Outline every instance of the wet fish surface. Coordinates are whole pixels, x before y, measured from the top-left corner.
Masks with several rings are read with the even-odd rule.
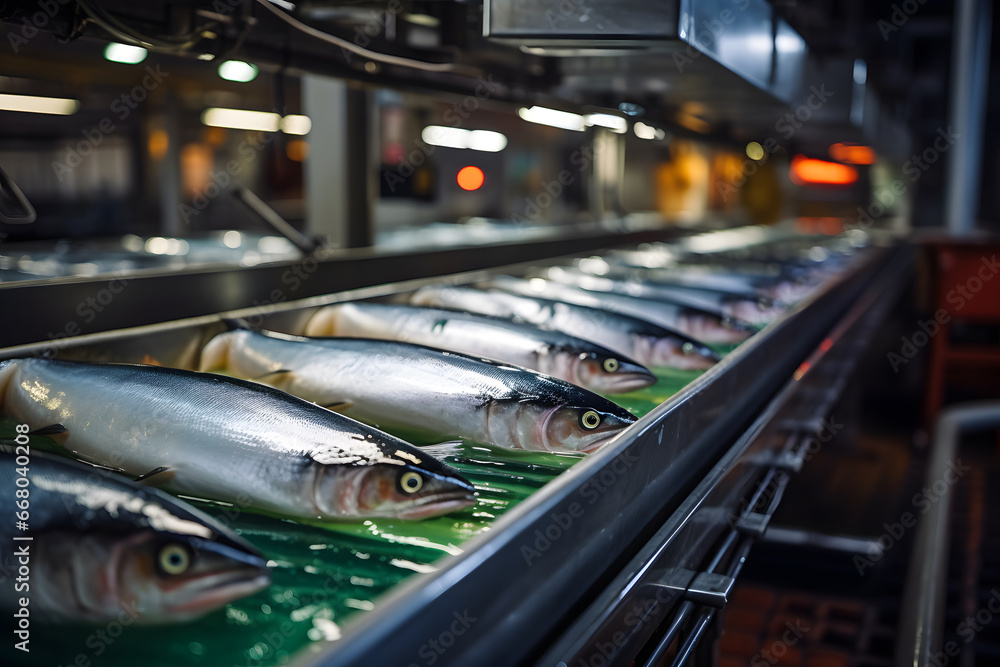
[[[743,342],[755,331],[749,323],[726,317],[722,312],[713,312],[688,305],[649,300],[626,295],[591,291],[541,278],[521,279],[508,276],[497,276],[481,283],[483,287],[505,291],[526,296],[535,296],[609,311],[649,321],[660,326],[672,328],[705,343],[718,343],[729,344]]]
[[[65,448],[77,458],[121,471],[177,493],[229,502],[291,517],[332,519],[376,517],[426,518],[473,505],[473,486],[455,471],[406,442],[341,415],[263,385],[218,375],[140,365],[82,363],[40,359],[17,359],[0,362],[0,409],[34,429],[60,425]]]
[[[720,357],[703,343],[683,333],[637,318],[596,308],[537,297],[530,297],[497,290],[485,290],[444,285],[431,285],[417,290],[410,298],[411,303],[502,317],[514,318],[541,327],[559,331],[595,342],[608,348],[623,353],[647,366],[689,369],[706,369],[718,362]]]
[[[656,378],[649,370],[625,356],[595,343],[563,333],[505,319],[428,307],[359,302],[330,305],[318,311],[309,322],[305,331],[306,336],[333,336],[380,339],[414,343],[523,366],[564,380],[598,393],[622,393],[645,388],[655,383]]]
[[[0,529],[0,560],[15,569],[25,563],[31,573],[17,584],[11,577],[0,588],[0,607],[8,614],[20,609],[20,597],[28,600],[29,619],[54,623],[81,622],[100,623],[129,617],[139,624],[156,624],[190,620],[262,589],[271,581],[266,561],[256,549],[218,521],[159,490],[142,486],[105,470],[43,454],[24,446],[0,448],[0,503],[6,518]],[[27,531],[16,530],[15,514],[25,506]],[[18,506],[18,491],[25,502]]]
[[[357,419],[397,433],[431,442],[449,438],[461,438],[513,449],[589,452],[606,443],[636,419],[632,414],[607,399],[569,383],[519,367],[412,344],[368,339],[326,338],[320,339],[238,330],[217,335],[203,350],[201,369],[223,370],[239,377],[254,377],[321,405],[327,405]]]

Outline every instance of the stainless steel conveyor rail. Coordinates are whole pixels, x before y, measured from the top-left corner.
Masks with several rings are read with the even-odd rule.
[[[896,664],[900,667],[925,667],[949,660],[954,655],[942,653],[946,595],[949,520],[952,494],[948,492],[930,506],[930,510],[921,518],[908,572],[896,651]],[[956,456],[961,435],[965,432],[1000,427],[1000,400],[956,405],[942,411],[936,424],[932,452],[925,479],[929,486],[944,478]]]
[[[890,265],[799,367],[792,378],[634,558],[534,665],[538,667],[569,665],[631,665],[655,667],[669,657],[672,667],[683,666],[709,631],[749,553],[753,541],[762,537],[791,477],[833,434],[828,432],[826,418],[832,412],[877,328],[898,298],[908,273],[900,267]]]

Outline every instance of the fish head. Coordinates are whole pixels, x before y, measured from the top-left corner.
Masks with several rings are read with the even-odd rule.
[[[634,361],[620,355],[592,352],[575,355],[575,366],[571,376],[576,384],[598,393],[621,393],[638,390],[650,386],[656,382],[656,378],[648,369]]]
[[[321,464],[316,478],[314,502],[320,514],[332,518],[391,517],[409,519],[422,519],[442,515],[475,505],[474,486],[454,469],[401,440],[395,443],[388,439],[386,443],[380,443],[378,456],[355,460]]]
[[[520,411],[518,422],[518,440],[522,448],[546,451],[590,453],[602,446],[635,421],[636,417],[623,408],[591,392],[579,389],[582,400],[554,406],[546,406],[542,404],[529,405]]]
[[[645,351],[643,356],[652,367],[667,367],[685,370],[701,370],[708,369],[720,360],[719,355],[708,346],[696,340],[678,335],[676,336],[642,336],[637,342],[637,348]]]
[[[270,576],[265,559],[245,541],[217,534],[207,538],[181,534],[169,534],[147,531],[120,542],[110,550],[108,564],[117,571],[117,598],[124,601],[133,600],[138,614],[137,621],[149,624],[187,620],[199,617],[230,602],[261,590],[269,584]]]

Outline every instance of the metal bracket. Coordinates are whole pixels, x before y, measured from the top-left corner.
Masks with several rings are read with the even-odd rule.
[[[756,539],[760,539],[766,531],[772,515],[760,513],[748,513],[739,519],[736,523],[735,528],[742,534]]]
[[[704,572],[697,575],[688,588],[685,594],[685,599],[694,603],[720,609],[726,604],[730,592],[735,582],[735,578],[722,574]]]

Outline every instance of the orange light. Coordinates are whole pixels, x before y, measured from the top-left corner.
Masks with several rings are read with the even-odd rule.
[[[306,141],[299,139],[288,141],[286,148],[286,155],[289,160],[296,162],[304,162],[308,156],[309,146]]]
[[[458,173],[456,180],[460,188],[467,191],[473,191],[482,187],[485,181],[485,176],[482,170],[475,166],[464,166]]]
[[[162,129],[156,129],[150,133],[148,141],[148,151],[151,159],[155,161],[161,160],[166,154],[169,147],[169,137],[166,131]]]
[[[797,154],[792,160],[789,174],[792,182],[798,185],[847,185],[855,183],[858,179],[858,173],[856,168],[847,165],[810,158]]]
[[[808,372],[811,366],[809,362],[805,360],[798,368],[793,375],[793,380],[798,381]]]
[[[869,165],[875,163],[876,157],[874,150],[867,146],[855,144],[835,143],[829,147],[829,154],[833,159],[843,163],[861,165]]]

